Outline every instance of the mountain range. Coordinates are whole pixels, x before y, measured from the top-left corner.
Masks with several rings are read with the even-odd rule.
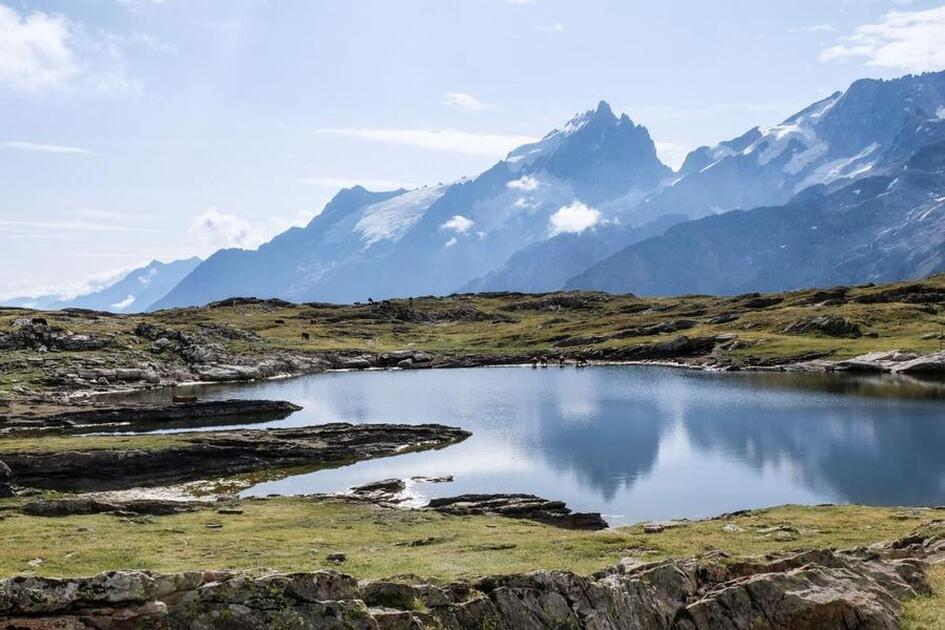
[[[58,310],[66,308],[79,308],[120,313],[146,312],[153,303],[164,296],[201,263],[201,258],[194,257],[165,263],[155,260],[145,266],[131,270],[119,276],[116,280],[90,292],[69,298],[53,294],[4,300],[4,305],[47,310]]]
[[[181,261],[194,266],[172,283],[169,272],[161,294],[140,295],[126,285],[110,287],[93,301],[101,309],[126,303],[156,309],[194,305],[235,296],[275,297],[295,301],[347,302],[463,291],[550,291],[565,288],[648,294],[707,293],[726,294],[914,278],[945,270],[945,174],[945,71],[884,80],[864,79],[809,106],[774,127],[750,129],[738,137],[692,151],[676,173],[661,162],[646,128],[613,111],[606,102],[578,115],[537,142],[519,147],[482,174],[449,184],[376,192],[357,186],[340,191],[308,225],[286,231],[254,250],[224,249],[202,262]]]

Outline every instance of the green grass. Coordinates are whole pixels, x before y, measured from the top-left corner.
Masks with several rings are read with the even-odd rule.
[[[556,351],[555,341],[568,336],[593,337],[678,319],[695,319],[699,324],[681,334],[698,335],[735,334],[746,343],[733,356],[768,358],[789,357],[812,351],[828,352],[839,359],[870,351],[898,348],[920,352],[939,350],[938,339],[921,339],[921,335],[941,332],[945,317],[939,304],[912,304],[899,302],[857,303],[858,298],[901,286],[914,285],[937,290],[945,290],[945,276],[937,276],[918,283],[903,283],[851,289],[841,304],[801,304],[815,293],[811,289],[771,295],[782,300],[768,307],[751,307],[743,298],[702,296],[647,298],[584,293],[570,294],[588,298],[584,304],[548,309],[528,307],[543,297],[519,294],[464,295],[393,300],[384,306],[374,304],[274,306],[260,303],[223,307],[178,309],[147,315],[104,317],[59,313],[43,313],[50,324],[79,333],[113,336],[115,343],[109,350],[93,353],[128,359],[150,351],[151,343],[132,334],[136,324],[144,321],[182,331],[205,330],[205,325],[224,325],[258,334],[258,340],[215,338],[233,353],[252,354],[283,350],[307,352],[348,351],[380,352],[406,348],[424,349],[437,354],[523,354]],[[859,324],[864,332],[877,335],[840,339],[821,334],[786,334],[783,329],[800,318],[824,314],[841,315]],[[38,358],[35,353],[9,353],[13,370],[1,371],[0,388],[8,387],[11,379],[36,376],[37,364],[23,365],[24,357]],[[567,351],[598,347],[621,347],[656,341],[665,334],[591,342],[585,346],[571,346]],[[13,319],[30,313],[0,308],[0,330],[10,325]],[[712,317],[728,313],[738,313],[739,320],[722,324],[709,324]],[[395,311],[417,314],[430,321],[397,320]],[[71,353],[51,353],[40,359],[51,361],[69,361]],[[486,321],[469,321],[462,313],[482,313]]]
[[[643,534],[641,525],[591,533],[564,530],[527,521],[485,516],[456,517],[423,512],[382,509],[372,506],[317,502],[301,498],[282,498],[263,501],[243,501],[243,515],[221,515],[210,509],[164,517],[127,519],[104,515],[40,518],[13,514],[0,521],[0,576],[32,571],[49,576],[87,575],[110,569],[130,568],[171,571],[217,568],[251,570],[309,571],[334,567],[363,579],[411,574],[437,580],[533,570],[537,568],[574,570],[585,575],[615,563],[622,557],[635,557],[645,561],[694,555],[718,548],[740,556],[818,547],[851,547],[900,537],[941,515],[941,511],[922,511],[917,518],[898,519],[899,510],[853,506],[809,508],[791,505],[724,520],[691,522],[658,534]],[[759,533],[762,528],[788,524],[798,531],[790,541]],[[341,551],[348,559],[339,567],[326,562],[326,554]],[[721,529],[730,522],[745,530],[729,534]],[[33,569],[27,564],[37,557],[44,562]],[[219,529],[206,527],[217,522],[224,526]]]
[[[168,435],[139,435],[117,436],[94,435],[86,436],[41,435],[28,437],[7,437],[0,439],[0,453],[20,452],[41,453],[67,451],[71,450],[80,451],[122,449],[160,450],[187,443],[185,440]]]
[[[915,598],[906,602],[903,611],[902,626],[903,630],[939,630],[945,627],[945,564],[934,564],[930,570],[930,579],[933,591],[933,595]]]

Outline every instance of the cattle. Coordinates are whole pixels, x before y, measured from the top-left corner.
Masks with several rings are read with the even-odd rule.
[[[534,356],[530,358],[530,363],[533,368],[537,368],[539,361],[540,360],[536,357]]]
[[[285,324],[285,320],[281,319],[276,319],[275,321],[274,319],[274,324],[279,325],[283,325]]]
[[[35,317],[31,319],[31,324],[35,326],[48,326],[48,323],[46,319],[42,317]]]
[[[302,332],[301,335],[301,339],[305,341],[311,340],[310,339],[310,334],[306,332]]]

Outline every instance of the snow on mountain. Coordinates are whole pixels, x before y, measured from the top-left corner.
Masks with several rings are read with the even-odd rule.
[[[159,308],[198,304],[239,294],[298,300],[351,301],[394,296],[448,293],[502,266],[509,257],[522,248],[564,233],[591,231],[605,225],[634,224],[633,207],[672,173],[660,160],[648,132],[625,116],[617,117],[603,101],[595,109],[581,114],[537,142],[518,148],[481,175],[449,184],[391,193],[371,193],[361,188],[343,190],[305,229],[291,230],[254,251],[226,250],[213,255],[155,306]]]
[[[839,186],[862,177],[880,174],[899,167],[925,139],[908,142],[895,153],[890,150],[923,125],[938,120],[938,111],[945,106],[945,72],[906,76],[891,80],[864,79],[854,82],[847,90],[835,93],[797,113],[780,124],[765,129],[755,128],[738,138],[710,147],[700,147],[689,155],[672,186],[651,196],[637,212],[642,216],[648,206],[658,216],[672,209],[696,218],[733,209],[782,204],[807,188],[818,185]]]
[[[461,287],[543,289],[568,277],[582,278],[579,265],[596,263],[644,237],[661,235],[669,225],[742,209],[776,206],[828,195],[857,181],[893,176],[923,147],[945,140],[945,72],[906,76],[895,80],[862,80],[807,107],[776,126],[752,128],[738,137],[690,152],[676,174],[660,162],[648,131],[624,115],[618,117],[605,102],[575,117],[540,140],[517,148],[480,176],[434,187],[373,193],[359,186],[341,191],[307,227],[292,229],[254,251],[224,250],[212,255],[155,306],[195,305],[236,295],[343,302],[399,296],[452,293]],[[735,214],[724,225],[737,229],[740,219]]]
[[[676,225],[661,235],[626,247],[566,282],[566,287],[653,295],[698,294],[738,294],[756,291],[776,291],[867,282],[888,282],[919,278],[945,271],[945,141],[921,147],[895,173],[865,177],[830,192],[823,188],[809,190],[785,205],[730,212]]]
[[[381,240],[397,240],[422,217],[424,211],[445,193],[447,186],[440,185],[432,188],[423,188],[401,194],[391,199],[368,206],[362,211],[361,216],[354,229],[359,233],[364,244],[369,246]]]

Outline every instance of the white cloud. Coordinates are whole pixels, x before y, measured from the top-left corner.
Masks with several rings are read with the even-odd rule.
[[[38,232],[49,231],[60,232],[64,231],[69,232],[139,232],[143,233],[156,232],[152,229],[111,223],[99,223],[87,221],[72,220],[60,221],[35,221],[13,220],[0,220],[0,232],[16,232],[23,231]]]
[[[319,128],[311,131],[317,134],[328,135],[409,146],[426,149],[476,155],[496,156],[501,157],[516,147],[537,141],[535,137],[449,130],[377,128]]]
[[[53,285],[33,285],[27,282],[20,283],[18,287],[2,295],[0,299],[7,299],[19,297],[32,298],[51,295],[63,300],[67,300],[103,289],[124,278],[135,267],[123,267],[118,269],[114,269],[89,275],[81,279]]]
[[[562,23],[553,23],[555,24],[541,26],[537,27],[539,31],[547,33],[561,33],[566,29]]]
[[[63,16],[34,11],[28,14],[20,15],[16,10],[0,4],[0,85],[28,91],[33,91],[61,84],[80,72],[75,56],[69,45],[71,34],[69,23]]]
[[[136,223],[143,222],[152,222],[161,220],[163,218],[158,216],[143,214],[136,211],[115,211],[92,208],[85,208],[69,213],[72,215],[97,221],[105,221],[128,222]]]
[[[669,142],[654,141],[654,142],[659,159],[673,169],[678,170],[691,150],[687,147]]]
[[[824,50],[819,57],[825,62],[834,61],[861,60],[867,65],[911,72],[920,72],[945,68],[945,6],[932,9],[908,12],[896,11],[888,13],[877,23],[864,25],[856,28],[853,34],[842,39],[840,43]]]
[[[140,284],[144,286],[148,286],[151,282],[153,278],[157,276],[158,272],[156,268],[151,268],[147,273],[140,275],[137,279]]]
[[[440,226],[440,230],[451,230],[459,234],[465,234],[476,222],[461,215],[455,215]]]
[[[193,219],[190,230],[192,235],[202,242],[205,246],[213,250],[223,248],[237,247],[244,248],[255,248],[264,241],[250,223],[232,214],[221,212],[215,208],[211,207]]]
[[[112,308],[118,310],[122,310],[132,305],[135,301],[135,295],[129,295],[124,299],[109,306]]]
[[[332,177],[304,177],[300,179],[300,183],[333,189],[350,188],[359,185],[371,190],[394,190],[402,188],[410,189],[416,187],[416,185],[392,180],[383,179]]]
[[[493,105],[487,103],[470,94],[461,92],[449,92],[444,95],[442,101],[442,105],[464,109],[470,111],[481,111],[493,108]]]
[[[818,24],[809,26],[788,28],[787,31],[790,33],[798,33],[800,32],[809,33],[828,32],[837,30],[832,24],[827,23]]]
[[[144,11],[145,7],[152,4],[155,5],[163,4],[164,0],[116,0],[118,4],[126,8],[129,12],[136,13],[141,13]]]
[[[63,154],[92,154],[92,151],[78,147],[60,145],[44,144],[22,141],[5,141],[0,143],[0,148],[40,152]]]
[[[456,237],[451,237],[444,245],[444,247],[451,247],[457,243],[458,242]]]
[[[578,201],[560,208],[550,218],[550,227],[552,236],[563,233],[580,233],[598,224],[601,220],[601,212]]]
[[[526,175],[518,179],[507,182],[506,186],[511,189],[525,191],[533,191],[537,189],[540,184],[537,178]]]
[[[210,207],[192,220],[189,233],[200,243],[202,254],[209,254],[219,249],[232,248],[254,249],[275,236],[293,227],[305,226],[316,216],[317,212],[301,211],[290,217],[270,216],[266,221],[253,223],[231,213],[223,212],[215,207]]]

